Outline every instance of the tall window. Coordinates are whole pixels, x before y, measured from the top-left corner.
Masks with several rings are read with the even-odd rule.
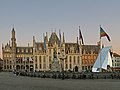
[[[49,63],[51,64],[52,63],[51,58],[51,56],[49,56]]]
[[[43,60],[44,64],[46,62],[45,57],[44,55]]]
[[[10,63],[11,65],[11,60]]]
[[[41,70],[42,67],[40,63],[39,67]]]
[[[30,49],[31,54],[32,53],[32,49]]]
[[[66,63],[65,68],[67,69],[68,68]]]
[[[69,58],[71,64],[71,55]]]
[[[35,56],[35,61],[37,64],[37,56]]]
[[[46,64],[44,62],[43,69],[47,68],[46,67]]]
[[[12,66],[10,64],[10,69],[12,69]]]
[[[80,62],[79,57],[78,55],[77,60],[78,65],[80,63],[79,60]]]
[[[75,62],[76,60],[74,55],[74,57],[74,64],[76,64]]]
[[[28,53],[28,49],[26,49],[26,53]]]
[[[51,64],[49,64],[49,68],[51,69]]]
[[[6,66],[4,66],[4,69],[6,69]]]
[[[45,64],[46,60],[45,62],[45,55],[43,58],[43,69],[47,68],[46,67],[46,62]]]
[[[41,56],[39,56],[39,61],[41,64]]]
[[[36,63],[35,66],[36,70],[38,68]]]
[[[72,65],[70,63],[70,69],[72,69]]]

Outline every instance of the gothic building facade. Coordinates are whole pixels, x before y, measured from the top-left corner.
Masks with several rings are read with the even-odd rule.
[[[59,38],[56,33],[57,32],[52,32],[51,36],[49,38],[47,32],[46,35],[44,37],[44,42],[38,42],[36,41],[34,35],[33,38],[33,45],[31,46],[24,47],[18,46],[16,41],[15,32],[14,28],[12,29],[12,33],[11,44],[10,42],[5,45],[6,46],[2,45],[3,65],[3,70],[6,71],[10,71],[14,70],[25,71],[23,70],[30,71],[50,71],[52,68],[52,66],[54,58],[54,49],[56,49],[56,57],[58,62],[61,67],[66,71],[70,70],[71,71],[82,71],[91,70],[94,63],[97,57],[100,50],[100,46],[98,45],[85,45],[81,44],[81,40],[77,40],[79,39],[77,37],[76,43],[72,43],[66,42],[65,38],[64,33]]]

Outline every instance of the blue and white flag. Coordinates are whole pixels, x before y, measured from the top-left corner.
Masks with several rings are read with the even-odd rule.
[[[61,33],[59,29],[59,33],[60,43],[60,48],[61,46]]]
[[[46,38],[43,33],[44,42],[43,47],[44,51],[46,51]]]

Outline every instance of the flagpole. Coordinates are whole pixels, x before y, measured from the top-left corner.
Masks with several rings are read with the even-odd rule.
[[[102,46],[101,35],[100,36],[100,53],[102,49]],[[102,72],[101,63],[101,52],[100,55],[100,72]],[[101,25],[98,26],[101,28]]]
[[[79,28],[79,44],[80,48],[79,46],[79,51],[80,55],[79,53],[80,59],[80,64],[82,63],[82,51],[83,39],[82,34],[80,29],[80,25]],[[82,70],[82,65],[80,65],[80,69],[81,72]]]

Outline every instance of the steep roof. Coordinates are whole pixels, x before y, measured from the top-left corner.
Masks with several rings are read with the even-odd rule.
[[[116,53],[113,53],[113,56],[116,57],[120,57],[120,55]]]
[[[65,52],[67,53],[72,51],[69,49],[74,49],[74,53],[77,52],[79,52],[79,47],[77,43],[65,43]]]
[[[97,45],[82,45],[82,54],[83,54],[85,50],[85,54],[91,54],[91,51],[93,51],[93,53],[98,54],[99,52],[100,47]],[[66,52],[70,52],[70,48],[71,50],[73,47],[74,51],[74,52],[78,52],[79,54],[79,47],[78,43],[65,43],[65,48]]]
[[[83,45],[82,48],[82,55],[85,50],[87,54],[89,53],[90,54],[93,49],[93,51],[96,55],[97,53],[98,55],[100,47],[97,45]]]
[[[44,45],[43,44],[45,43],[41,42],[36,42],[35,44],[35,48],[38,50],[43,50],[44,49]]]
[[[60,42],[60,41],[58,37],[55,32],[53,32],[50,37],[49,40],[48,45],[50,46],[52,44],[56,44],[54,43],[59,44]]]

